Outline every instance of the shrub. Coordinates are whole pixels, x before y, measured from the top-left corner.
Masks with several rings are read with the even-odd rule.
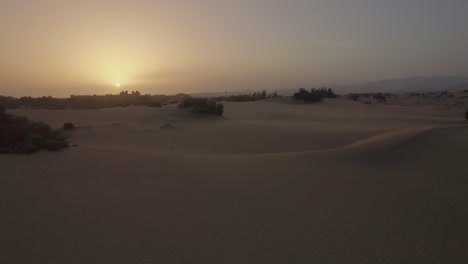
[[[6,112],[5,108],[0,108],[0,153],[32,153],[41,149],[58,150],[68,147],[68,144],[61,130],[53,130],[49,125],[39,122],[29,121],[26,117],[16,116]]]
[[[205,99],[207,98],[192,98],[190,97],[185,99],[177,106],[180,108],[192,108],[192,112],[196,113],[205,114],[212,114],[220,116],[222,116],[222,115],[224,111],[224,107],[221,103],[217,103],[216,101]]]
[[[305,89],[301,88],[300,88],[298,92],[294,93],[293,98],[296,100],[302,100],[308,102],[318,102],[322,101],[323,98],[336,98],[339,96],[338,95],[334,93],[332,89],[323,87],[321,89],[317,89],[313,88],[310,92]]]
[[[386,98],[385,95],[381,94],[383,93],[378,93],[374,95],[373,94],[373,98],[379,102],[379,103],[382,102],[386,102]]]
[[[465,119],[468,120],[468,110],[465,114]]]
[[[348,98],[353,101],[357,101],[358,100],[360,96],[357,94],[350,94],[349,93]]]
[[[216,105],[216,115],[221,116],[223,115],[224,111],[224,107],[222,103],[220,103]]]
[[[75,128],[74,124],[69,122],[65,123],[64,122],[63,129],[64,130],[70,130]]]
[[[162,107],[162,104],[159,102],[151,102],[153,103],[149,103],[145,106],[150,107]]]

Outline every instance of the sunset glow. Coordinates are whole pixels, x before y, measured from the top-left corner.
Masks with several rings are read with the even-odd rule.
[[[260,90],[320,86],[412,76],[423,76],[443,74],[466,75],[468,51],[465,47],[468,40],[463,20],[468,10],[468,1],[450,1],[450,6],[442,1],[362,1],[358,0],[276,1],[213,1],[209,0],[191,1],[69,1],[17,1],[0,1],[0,90],[2,94],[15,96],[30,95],[40,96],[45,94],[66,96],[72,93],[113,93],[109,81],[118,79],[121,83],[131,83],[134,88],[148,93],[213,92],[250,89]]]

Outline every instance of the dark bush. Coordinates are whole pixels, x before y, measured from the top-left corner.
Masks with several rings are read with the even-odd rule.
[[[159,102],[153,102],[146,105],[148,107],[162,107],[162,104]]]
[[[213,100],[209,100],[205,98],[192,98],[190,97],[185,99],[177,106],[180,108],[192,108],[193,113],[208,114],[212,114],[222,116],[222,115],[224,111],[224,107],[221,103],[217,103],[217,102]]]
[[[41,149],[56,150],[68,147],[68,144],[61,130],[53,130],[49,125],[39,122],[29,121],[26,117],[16,116],[6,112],[4,108],[0,108],[0,153],[32,153]]]
[[[219,101],[224,100],[230,102],[245,102],[262,100],[272,97],[267,95],[267,92],[268,91],[264,90],[260,93],[255,92],[252,94],[236,95],[226,96],[215,98],[215,101]]]
[[[321,89],[317,89],[313,88],[310,92],[305,89],[301,88],[300,87],[299,91],[294,94],[293,97],[296,100],[301,100],[307,102],[318,102],[322,101],[323,98],[336,98],[339,96],[338,95],[334,93],[332,89],[323,87]]]
[[[350,94],[349,93],[348,98],[353,101],[357,101],[358,100],[360,96],[357,94]]]
[[[468,110],[465,114],[465,119],[468,120]]]
[[[224,107],[222,103],[220,103],[216,105],[216,115],[221,116],[223,115],[224,111]]]
[[[64,130],[70,130],[75,128],[74,124],[69,122],[65,123],[64,122],[63,129]]]
[[[384,102],[386,102],[386,98],[385,95],[381,94],[383,93],[378,93],[374,95],[373,94],[373,98],[379,102],[379,103]]]

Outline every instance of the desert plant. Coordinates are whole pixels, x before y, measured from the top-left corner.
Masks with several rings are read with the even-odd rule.
[[[180,108],[192,108],[192,112],[196,113],[205,114],[213,114],[221,116],[222,115],[224,111],[224,107],[221,103],[217,103],[217,102],[213,100],[209,100],[205,98],[193,98],[189,97],[185,99],[177,106]]]
[[[150,107],[162,107],[162,104],[159,102],[151,102],[153,103],[149,103],[145,106]]]
[[[66,122],[68,123],[64,123],[63,128],[63,130],[70,130],[75,128],[74,124],[70,122]]]
[[[216,115],[221,116],[223,115],[224,111],[224,107],[222,103],[218,103],[216,106]]]
[[[68,144],[61,130],[54,130],[48,125],[40,122],[30,121],[25,117],[17,116],[7,113],[4,108],[0,108],[0,153],[32,153],[41,149],[56,150],[68,147]]]
[[[296,100],[301,100],[307,102],[318,102],[322,101],[323,98],[336,98],[339,96],[338,95],[334,93],[332,89],[323,87],[321,89],[317,89],[313,88],[310,92],[303,88],[300,88],[298,92],[294,93],[293,98]]]
[[[373,98],[379,102],[379,103],[384,102],[386,102],[386,98],[385,95],[381,94],[383,93],[378,93],[374,95],[373,94]]]
[[[348,98],[353,101],[357,101],[358,100],[360,96],[357,94],[350,94],[349,93]]]

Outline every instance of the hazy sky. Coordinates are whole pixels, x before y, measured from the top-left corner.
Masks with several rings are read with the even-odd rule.
[[[102,94],[119,92],[114,83],[122,83],[121,89],[136,90],[151,94],[166,93],[255,89],[271,89],[305,87],[420,75],[468,75],[468,0],[241,0],[185,0],[125,0],[0,0],[0,95],[42,95],[65,96],[72,94]]]

